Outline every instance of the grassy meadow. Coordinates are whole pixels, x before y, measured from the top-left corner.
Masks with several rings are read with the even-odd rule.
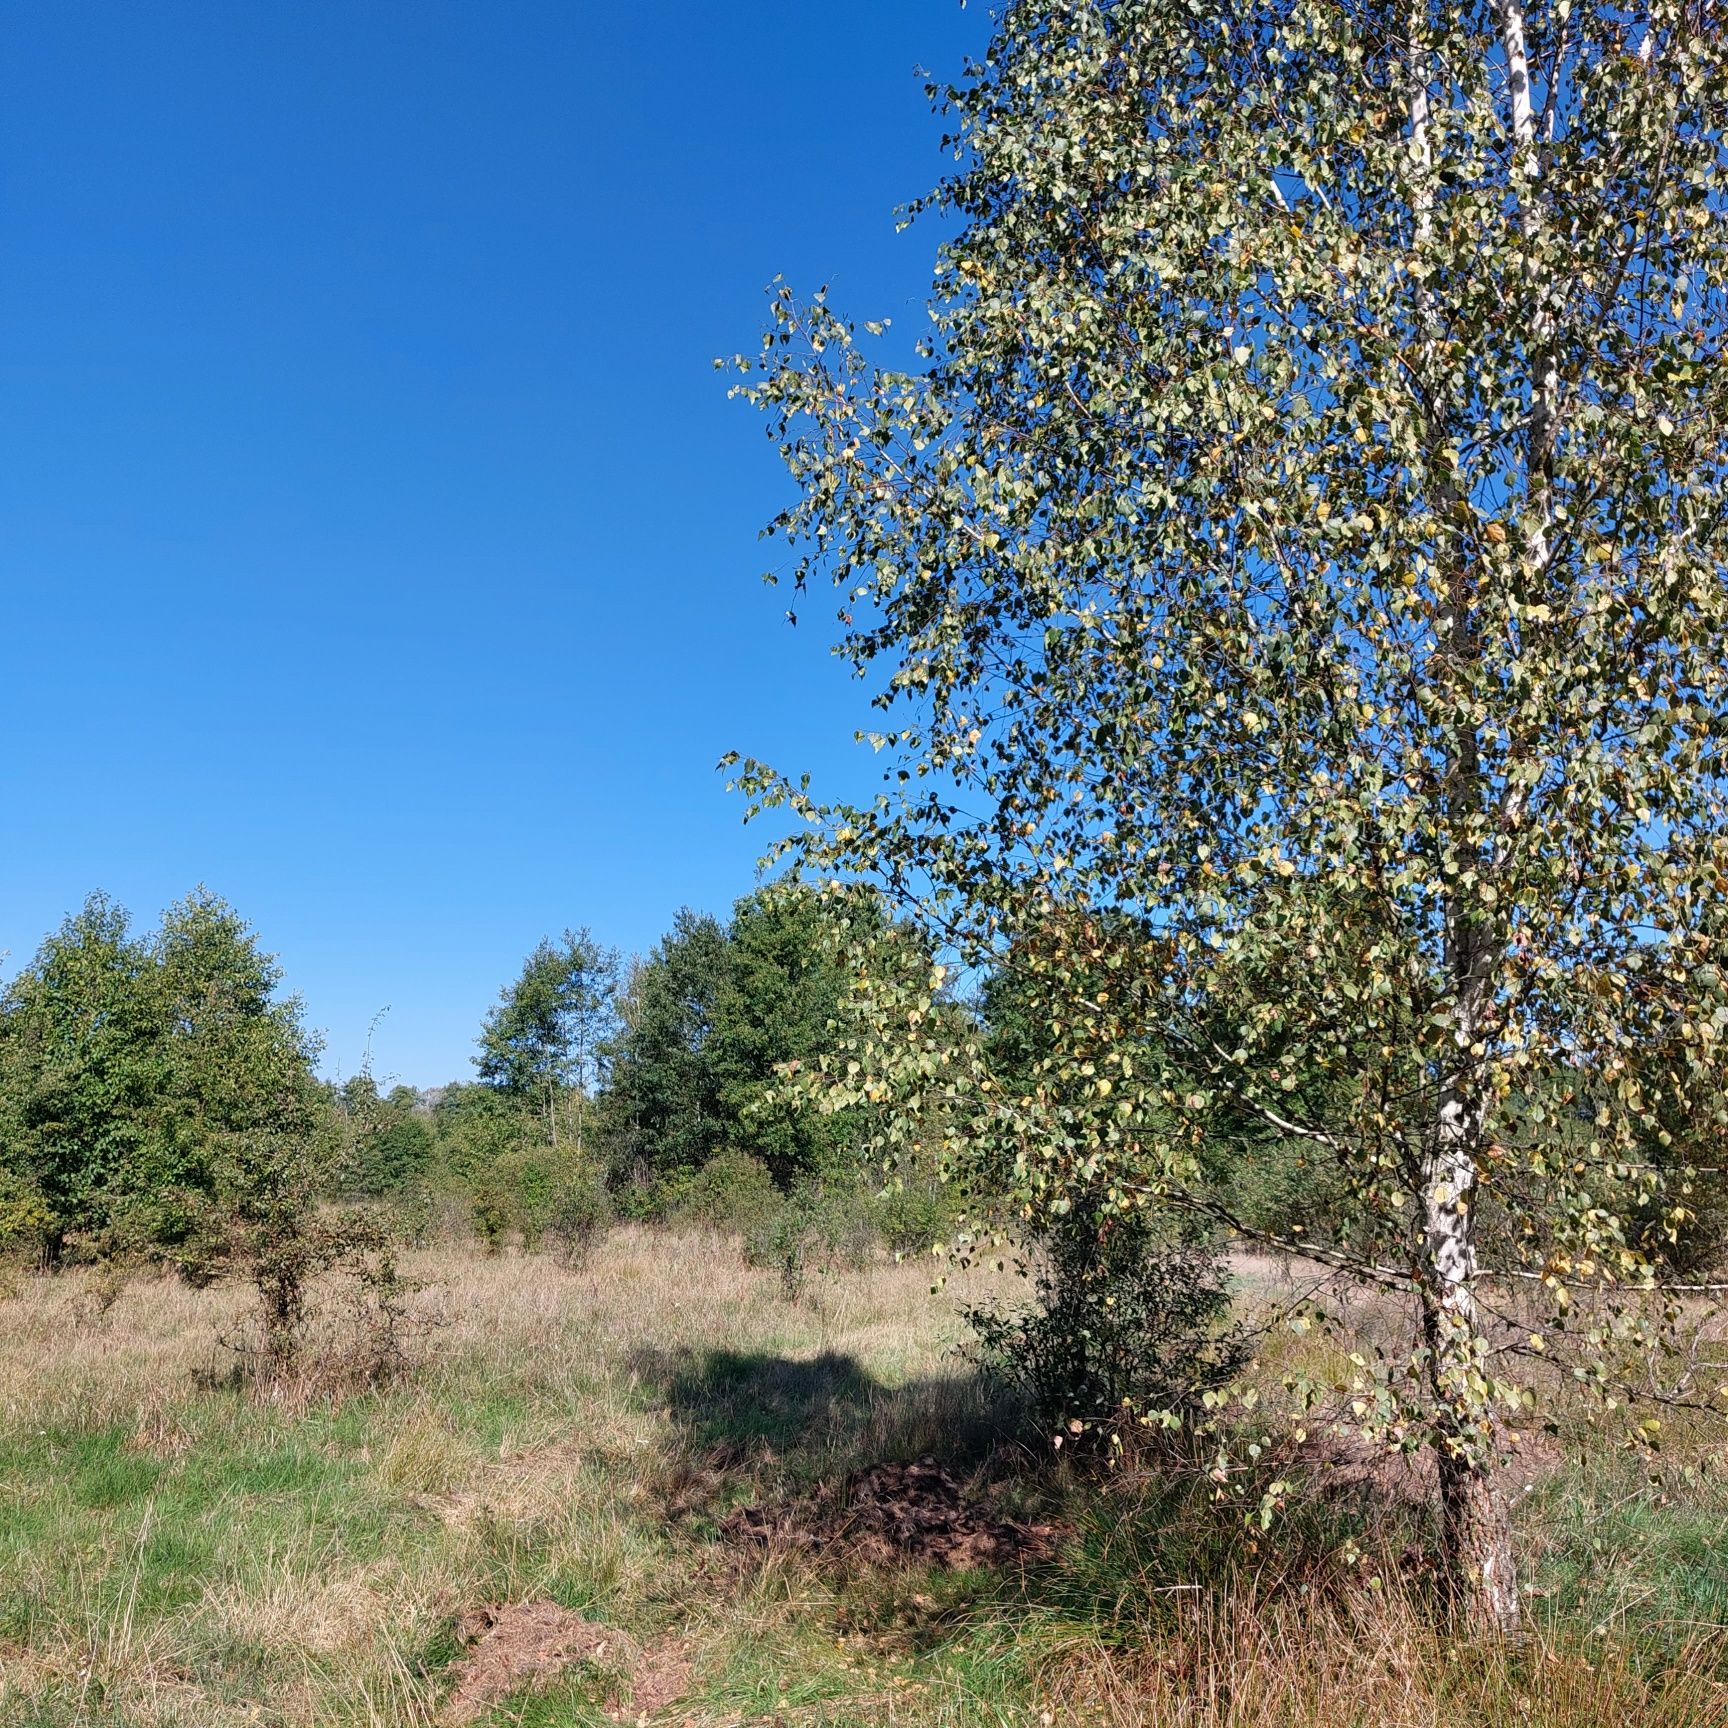
[[[327,1313],[302,1380],[262,1390],[230,1372],[249,1295],[145,1276],[118,1289],[89,1271],[13,1277],[0,1304],[0,1722],[11,1728],[455,1723],[897,1724],[909,1728],[1050,1724],[1432,1728],[1728,1725],[1728,1431],[1682,1425],[1654,1455],[1562,1432],[1518,1484],[1535,1631],[1514,1650],[1449,1637],[1433,1608],[1420,1509],[1377,1477],[1329,1494],[1318,1479],[1265,1535],[1212,1506],[1204,1471],[1150,1458],[1101,1477],[1015,1438],[1014,1410],[967,1367],[962,1306],[1014,1290],[1005,1274],[956,1272],[934,1296],[929,1262],[815,1276],[794,1300],[720,1236],[618,1228],[579,1270],[540,1256],[446,1247],[410,1256],[409,1365],[381,1386],[345,1378],[343,1314]],[[738,1507],[824,1504],[856,1468],[927,1455],[946,1464],[972,1503],[1049,1539],[1004,1564],[883,1566],[833,1540],[740,1542],[726,1517]],[[595,1631],[591,1643],[480,1697],[464,1691],[465,1653],[488,1609],[550,1603]]]

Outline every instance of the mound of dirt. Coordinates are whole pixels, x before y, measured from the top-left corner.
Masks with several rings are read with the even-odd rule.
[[[735,1542],[796,1547],[857,1563],[884,1566],[911,1561],[959,1569],[1006,1564],[1038,1557],[1053,1548],[1058,1534],[1054,1526],[1025,1524],[995,1517],[966,1497],[956,1479],[929,1457],[910,1464],[879,1464],[852,1474],[838,1494],[822,1490],[808,1500],[769,1507],[741,1507],[721,1522],[722,1535]]]
[[[445,1705],[442,1720],[451,1725],[469,1722],[512,1693],[546,1684],[579,1664],[591,1664],[608,1689],[610,1713],[619,1720],[645,1719],[683,1696],[688,1684],[688,1666],[682,1650],[672,1646],[646,1648],[615,1628],[597,1624],[546,1600],[510,1605],[485,1605],[462,1618],[456,1632],[469,1649],[455,1666],[455,1685]]]

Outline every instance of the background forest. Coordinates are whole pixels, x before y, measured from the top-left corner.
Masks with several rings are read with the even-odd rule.
[[[491,1251],[509,1244],[577,1257],[612,1218],[700,1223],[742,1232],[752,1256],[772,1258],[796,1281],[810,1252],[858,1259],[880,1240],[900,1251],[928,1249],[949,1230],[961,1207],[934,1169],[867,1169],[853,1113],[824,1114],[783,1095],[783,1073],[831,1054],[849,995],[834,931],[860,915],[880,920],[871,899],[764,889],[739,901],[727,922],[685,911],[651,954],[624,964],[582,929],[539,944],[479,1027],[474,1077],[425,1090],[379,1082],[365,1067],[342,1082],[317,1078],[318,1044],[254,931],[223,901],[201,890],[165,912],[156,931],[136,932],[124,909],[95,894],[49,938],[0,999],[0,1218],[6,1250],[52,1269],[66,1261],[168,1267],[205,1282],[229,1270],[274,1278],[279,1248],[305,1237],[306,1274],[342,1252],[472,1234]]]

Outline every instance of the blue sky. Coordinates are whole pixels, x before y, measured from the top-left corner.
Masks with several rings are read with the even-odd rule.
[[[328,1040],[328,1071],[357,1068],[375,1014],[374,1071],[421,1085],[466,1075],[479,1017],[540,935],[580,923],[627,952],[651,946],[682,903],[721,913],[750,884],[767,832],[744,828],[715,760],[733,747],[858,792],[871,770],[849,738],[870,716],[813,614],[795,631],[760,572],[781,553],[756,537],[787,491],[761,427],[710,366],[713,356],[754,345],[769,279],[831,284],[843,310],[915,321],[936,237],[894,233],[894,206],[930,186],[945,166],[915,66],[950,75],[983,46],[988,18],[951,0],[597,6],[585,0],[189,1],[169,7],[12,0],[0,86],[0,677],[0,945],[9,975],[89,889],[107,889],[143,923],[201,881],[251,918]]]

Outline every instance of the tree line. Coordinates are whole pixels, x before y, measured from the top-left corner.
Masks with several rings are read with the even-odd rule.
[[[871,1212],[884,1178],[860,1167],[857,1113],[820,1113],[782,1095],[781,1075],[832,1050],[850,986],[834,936],[841,925],[881,926],[877,900],[780,887],[744,896],[726,921],[685,910],[650,954],[625,963],[583,928],[540,942],[485,1016],[477,1034],[474,1077],[425,1090],[379,1084],[368,1068],[337,1082],[317,1078],[318,1048],[299,998],[281,993],[281,971],[236,910],[202,890],[166,910],[154,932],[136,932],[123,908],[97,893],[51,934],[0,999],[0,1235],[53,1268],[70,1252],[111,1261],[154,1259],[201,1278],[232,1270],[259,1206],[281,1203],[280,1234],[304,1230],[319,1208],[369,1208],[400,1235],[471,1228],[490,1246],[553,1239],[572,1253],[610,1216],[702,1215],[730,1226],[768,1228],[790,1206],[831,1211],[843,1195],[856,1231],[894,1231],[897,1242],[933,1236],[939,1207],[929,1181],[918,1228],[903,1190]]]
[[[336,1082],[317,1078],[319,1043],[253,929],[223,900],[201,889],[167,909],[155,931],[136,933],[124,909],[97,893],[50,935],[0,998],[0,1240],[54,1268],[69,1251],[107,1260],[157,1259],[199,1278],[217,1275],[242,1253],[247,1219],[269,1204],[310,1215],[319,1204],[387,1204],[399,1234],[472,1229],[489,1246],[557,1239],[567,1250],[609,1217],[700,1216],[730,1226],[759,1225],[789,1199],[843,1196],[897,1247],[925,1247],[961,1224],[999,1225],[1025,1149],[975,1136],[961,1157],[916,1105],[871,1103],[845,1090],[860,1026],[927,985],[931,948],[874,894],[783,885],[741,897],[726,920],[684,909],[649,954],[625,961],[581,928],[538,943],[478,1028],[473,1078],[427,1089],[380,1085],[368,1068]],[[1119,918],[1055,921],[1001,949],[967,995],[949,986],[929,997],[926,1042],[973,1053],[997,1096],[1021,1099],[1022,1121],[1041,1126],[1069,1056],[1065,1018],[1160,990],[1143,924]],[[1302,1134],[1245,1109],[1220,1111],[1203,1148],[1211,1226],[1300,1246],[1373,1228],[1375,1196]],[[1706,1275],[1721,1259],[1727,1213],[1728,1089],[1718,1068],[1704,1108],[1653,1126],[1638,1148],[1644,1165],[1688,1178],[1688,1215],[1651,1248],[1676,1274]],[[1509,1104],[1509,1132],[1582,1151],[1603,1096],[1591,1079],[1563,1067],[1530,1076]],[[1483,1242],[1514,1253],[1521,1235],[1560,1227],[1532,1195],[1487,1193],[1478,1227]],[[1296,1125],[1341,1109],[1343,1080],[1285,1048],[1285,1108]],[[1180,1041],[1142,1023],[1135,1045],[1148,1067],[1180,1060]],[[1060,1233],[1023,1205],[1020,1227],[1053,1243]],[[1661,1042],[1646,1054],[1652,1066],[1677,1060]],[[1221,1011],[1213,1041],[1232,1032]]]

